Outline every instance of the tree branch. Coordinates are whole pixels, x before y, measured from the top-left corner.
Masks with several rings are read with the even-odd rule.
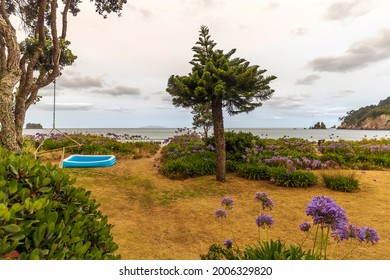
[[[67,21],[68,13],[70,8],[71,0],[67,0],[64,7],[62,14],[62,31],[61,38],[64,39],[66,38],[67,32],[67,26],[68,22]]]

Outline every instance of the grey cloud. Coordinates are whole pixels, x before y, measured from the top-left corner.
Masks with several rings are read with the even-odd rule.
[[[266,4],[265,9],[269,10],[273,10],[277,8],[278,8],[279,4],[277,1],[270,1]]]
[[[296,36],[302,36],[308,33],[308,29],[303,27],[298,27],[300,28],[296,28],[290,31],[291,33],[292,34]]]
[[[305,106],[307,97],[303,95],[289,95],[287,96],[274,96],[269,100],[265,102],[264,101],[264,106],[266,106],[274,108],[285,109],[300,108]]]
[[[59,87],[70,88],[100,88],[104,86],[104,79],[101,77],[81,76],[79,73],[69,72],[68,73],[61,76],[57,79],[57,83],[56,83]]]
[[[56,111],[86,111],[91,110],[94,108],[91,104],[87,103],[57,103],[56,106]],[[40,104],[39,107],[41,110],[48,111],[52,111],[53,109],[53,105],[47,104]]]
[[[136,110],[133,108],[117,107],[109,107],[108,108],[104,108],[102,109],[106,111],[121,112],[133,112]]]
[[[143,17],[144,19],[148,19],[152,17],[153,15],[153,14],[150,10],[142,8],[137,8],[136,6],[129,4],[126,5],[127,9],[131,11],[136,13],[140,13]]]
[[[92,92],[94,92],[104,94],[108,94],[114,96],[120,96],[124,95],[133,96],[137,96],[141,95],[141,92],[139,88],[121,85],[116,86],[111,88],[107,88],[99,89]]]
[[[357,0],[353,0],[351,1],[339,1],[334,3],[330,6],[329,7],[325,15],[325,18],[329,20],[341,20],[345,19],[349,17],[354,17],[363,15],[370,11],[366,8],[361,5],[368,1]]]
[[[312,74],[314,75],[309,75],[301,79],[298,79],[296,82],[296,84],[303,85],[312,85],[314,82],[315,81],[321,78],[319,75]]]
[[[350,47],[343,55],[337,56],[325,56],[316,58],[309,62],[309,67],[317,71],[340,72],[346,72],[365,67],[372,63],[384,60],[390,57],[390,29],[381,30],[377,36],[360,41],[353,44]]]
[[[165,102],[172,102],[172,97],[170,95],[166,94],[166,95],[161,96],[161,100]]]

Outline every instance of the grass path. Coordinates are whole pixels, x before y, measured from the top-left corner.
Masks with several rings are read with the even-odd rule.
[[[274,186],[267,182],[245,180],[229,173],[225,184],[216,182],[214,176],[207,176],[179,181],[167,179],[158,173],[153,157],[134,160],[128,159],[118,160],[115,166],[107,168],[89,169],[65,169],[68,173],[77,178],[77,185],[88,189],[101,205],[101,211],[109,217],[109,222],[114,225],[112,232],[115,240],[119,246],[118,252],[124,259],[143,260],[152,259],[195,260],[200,259],[199,255],[207,253],[209,245],[216,242],[222,243],[226,238],[232,238],[242,245],[255,242],[258,235],[254,220],[261,211],[260,205],[254,201],[254,194],[259,191],[267,192],[276,205],[270,213],[275,219],[274,227],[269,231],[269,238],[279,238],[283,241],[300,243],[305,236],[299,230],[299,224],[304,221],[310,221],[305,214],[306,206],[314,196],[321,195],[330,196],[345,210],[350,222],[357,226],[370,226],[377,231],[381,239],[379,243],[374,246],[369,245],[359,246],[353,254],[353,259],[390,259],[390,171],[343,171],[356,173],[361,185],[361,191],[357,193],[340,193],[325,188],[322,183],[307,189],[293,189]],[[221,226],[214,217],[214,211],[220,207],[220,201],[223,196],[230,196],[234,201],[233,212],[229,214],[230,228],[226,222],[223,233]],[[341,258],[349,248],[346,244],[338,244],[329,250],[331,258]]]

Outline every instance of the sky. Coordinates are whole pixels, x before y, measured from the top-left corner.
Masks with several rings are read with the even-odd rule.
[[[80,7],[81,11],[77,17],[69,16],[68,38],[71,42],[70,48],[78,58],[72,66],[67,67],[56,81],[56,128],[133,128],[155,126],[174,128],[193,126],[191,110],[173,106],[170,95],[166,92],[168,78],[172,75],[186,75],[191,72],[192,48],[198,40],[200,26],[205,25],[210,29],[211,38],[217,43],[216,48],[226,51],[236,49],[235,57],[241,57],[267,71],[264,75],[273,75],[278,78],[269,84],[275,91],[272,97],[252,112],[233,116],[224,115],[225,128],[284,128],[294,128],[309,127],[318,122],[324,122],[327,127],[340,124],[339,117],[345,116],[346,112],[377,103],[390,95],[390,0],[240,0],[129,0],[120,17],[113,14],[104,19],[95,13],[92,3],[84,1]],[[40,123],[48,129],[53,125],[53,83],[40,91],[41,101],[28,110],[25,122]]]

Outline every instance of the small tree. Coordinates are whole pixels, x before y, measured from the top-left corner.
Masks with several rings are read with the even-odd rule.
[[[193,119],[193,124],[194,128],[203,128],[204,138],[207,139],[208,137],[208,132],[212,126],[213,124],[212,117],[211,104],[209,103],[205,103],[203,104],[197,104],[193,106],[193,111],[190,113],[194,114]]]
[[[226,181],[226,158],[223,115],[223,108],[225,108],[229,115],[233,115],[245,112],[247,113],[262,105],[261,101],[269,99],[274,91],[267,85],[277,77],[273,76],[263,77],[266,70],[262,70],[256,65],[252,66],[245,59],[232,57],[236,50],[234,49],[225,54],[222,50],[214,50],[216,43],[210,39],[209,30],[207,26],[201,26],[200,31],[200,35],[197,43],[192,49],[195,53],[191,62],[192,68],[192,72],[185,76],[172,75],[168,81],[167,92],[172,95],[174,106],[192,107],[198,104],[211,104],[212,115],[216,149],[217,166],[216,179],[222,182]]]

